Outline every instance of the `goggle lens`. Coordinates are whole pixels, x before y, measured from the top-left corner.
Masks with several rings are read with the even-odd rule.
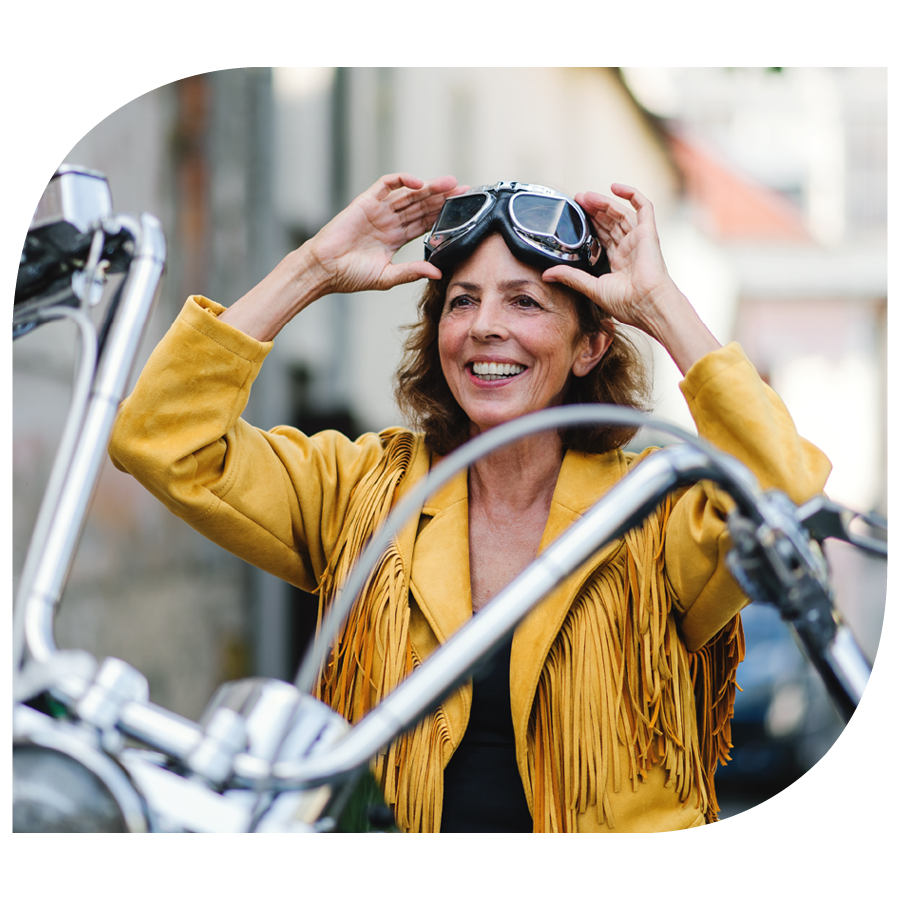
[[[512,214],[520,226],[527,232],[554,237],[563,244],[569,246],[577,246],[584,238],[584,226],[570,203],[562,198],[547,197],[525,194],[511,197]]]
[[[434,234],[447,231],[451,231],[464,225],[474,218],[488,202],[489,198],[485,193],[474,193],[448,199],[444,204],[440,216],[433,229]]]

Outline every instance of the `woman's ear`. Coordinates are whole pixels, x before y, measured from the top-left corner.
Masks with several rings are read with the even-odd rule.
[[[593,335],[581,337],[579,344],[579,351],[573,363],[572,371],[575,376],[582,377],[588,374],[599,362],[607,351],[612,342],[615,328],[614,323],[611,319],[608,323],[608,331],[599,331]]]

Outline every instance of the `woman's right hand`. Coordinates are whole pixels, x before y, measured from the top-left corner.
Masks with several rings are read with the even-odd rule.
[[[326,225],[312,238],[290,254],[264,279],[219,316],[220,320],[261,341],[271,341],[288,322],[310,303],[327,294],[386,289],[423,278],[441,278],[440,270],[423,260],[394,264],[392,260],[395,253],[408,242],[424,234],[435,221],[445,200],[465,191],[452,175],[426,181],[406,173],[383,176]]]
[[[301,248],[309,253],[328,280],[328,293],[346,293],[369,290],[384,290],[425,277],[438,278],[442,275],[436,267],[422,260],[398,264],[392,262],[394,254],[408,242],[422,235],[432,226],[446,198],[464,191],[453,176],[445,176],[427,182],[407,173],[384,176],[353,201]]]

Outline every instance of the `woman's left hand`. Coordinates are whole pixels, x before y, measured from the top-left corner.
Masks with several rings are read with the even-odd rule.
[[[544,271],[544,280],[563,284],[585,295],[621,323],[636,327],[658,340],[670,353],[683,373],[702,355],[720,346],[670,277],[661,252],[653,207],[649,200],[634,188],[614,183],[610,188],[614,194],[630,203],[632,210],[627,210],[611,198],[592,192],[580,193],[574,198],[590,217],[598,236],[606,248],[611,272],[598,278],[570,266],[555,266]]]

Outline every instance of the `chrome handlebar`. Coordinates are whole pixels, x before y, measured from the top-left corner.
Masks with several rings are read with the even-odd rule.
[[[102,222],[103,232],[116,233],[124,229],[134,238],[135,250],[122,297],[100,355],[78,442],[70,459],[62,461],[66,474],[59,496],[52,505],[45,539],[33,546],[37,555],[32,577],[22,580],[18,601],[24,608],[24,645],[29,657],[41,662],[50,658],[56,648],[53,636],[53,613],[60,598],[75,553],[119,405],[123,397],[142,334],[154,302],[157,288],[165,264],[165,241],[160,223],[152,216],[143,213],[139,218],[116,216]]]

